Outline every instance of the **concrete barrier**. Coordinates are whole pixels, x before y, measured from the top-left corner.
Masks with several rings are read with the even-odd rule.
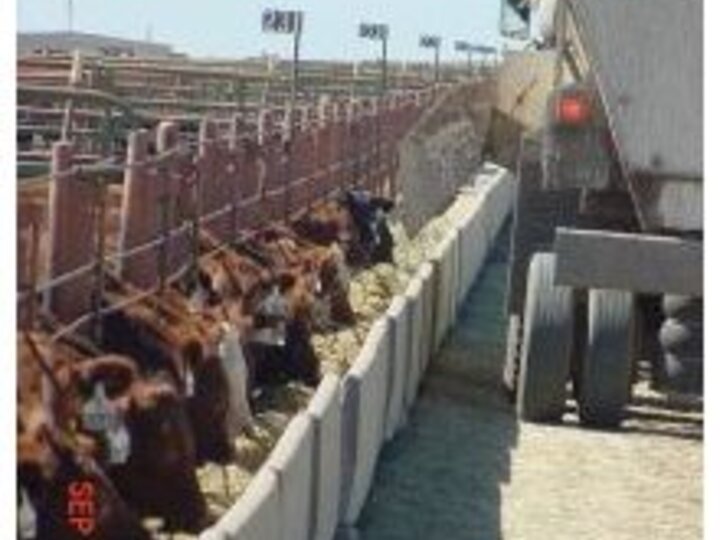
[[[388,393],[389,337],[387,317],[384,317],[375,322],[355,363],[347,374],[343,388],[349,398],[343,401],[343,409],[347,406],[355,410],[355,414],[343,414],[343,423],[347,420],[352,421],[355,415],[355,437],[351,436],[352,426],[343,434],[343,445],[353,445],[354,449],[343,450],[343,481],[350,481],[349,486],[344,487],[345,495],[342,504],[342,523],[351,525],[356,522],[371,486],[378,454],[384,439],[384,423],[385,407]]]
[[[204,538],[208,539],[221,538],[225,540],[282,540],[282,532],[280,519],[281,509],[279,484],[277,475],[273,470],[262,467],[255,476],[243,494],[213,528],[204,532]]]
[[[459,249],[460,253],[459,262],[459,288],[458,295],[462,304],[483,262],[490,243],[490,236],[483,225],[481,208],[486,198],[485,194],[475,195],[473,207],[459,227],[460,234]]]
[[[449,315],[447,332],[455,324],[460,305],[459,292],[460,294],[460,285],[459,281],[460,275],[460,237],[459,230],[456,228],[451,231],[450,251],[449,256],[450,285],[449,288],[450,293],[449,304]]]
[[[436,353],[439,349],[451,324],[452,317],[451,312],[453,308],[455,291],[453,284],[453,236],[449,235],[439,245],[432,258],[432,262],[435,268],[437,274],[437,278],[435,282],[436,288],[434,296],[435,302],[435,323],[433,336],[432,353]]]
[[[391,439],[396,432],[405,422],[406,418],[405,397],[405,388],[407,381],[408,360],[410,356],[410,329],[409,304],[407,298],[403,296],[396,296],[387,311],[389,327],[390,351],[390,357],[388,373],[388,397],[386,406],[384,435],[386,440]]]
[[[472,197],[473,201],[468,213],[461,221],[458,227],[460,234],[459,279],[458,292],[459,304],[464,300],[478,273],[484,265],[485,259],[490,247],[511,210],[514,193],[514,183],[509,172],[501,168],[487,166],[485,173],[493,176],[475,186],[465,188],[462,192],[464,196]]]
[[[331,540],[337,525],[341,484],[341,423],[340,378],[333,374],[325,375],[308,406],[308,413],[313,425],[313,459],[312,466],[313,482],[312,486],[310,536],[314,540]]]
[[[411,280],[409,285],[405,294],[408,304],[409,332],[409,353],[407,361],[405,392],[404,390],[405,401],[404,403],[406,410],[410,408],[414,402],[417,394],[422,368],[423,321],[424,301],[422,291],[423,289],[421,277],[417,276]]]
[[[423,263],[418,271],[418,275],[422,282],[423,310],[422,329],[420,333],[419,344],[420,353],[421,371],[423,375],[430,361],[432,354],[432,338],[434,334],[435,321],[436,289],[436,280],[437,276],[433,265],[429,263]]]
[[[225,537],[221,530],[220,531],[217,527],[213,527],[202,532],[198,538],[200,540],[225,540]]]
[[[282,540],[309,540],[311,512],[313,440],[312,421],[306,413],[300,413],[293,418],[283,433],[264,466],[277,474],[280,497],[280,512],[276,518],[280,523],[281,535]]]

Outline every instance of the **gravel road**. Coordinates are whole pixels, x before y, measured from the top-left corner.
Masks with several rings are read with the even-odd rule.
[[[702,494],[703,416],[698,406],[676,404],[641,383],[635,391],[631,416],[619,431],[601,431],[579,428],[575,414],[569,411],[562,426],[542,426],[518,423],[499,389],[504,345],[503,300],[507,262],[507,230],[483,273],[473,287],[455,330],[427,373],[418,402],[405,429],[383,450],[372,493],[357,526],[362,540],[645,540],[702,539]]]

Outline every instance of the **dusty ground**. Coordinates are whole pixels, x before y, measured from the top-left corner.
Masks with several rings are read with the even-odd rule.
[[[499,388],[504,345],[503,301],[508,239],[504,238],[482,276],[473,287],[459,322],[427,374],[418,401],[405,429],[383,451],[374,487],[359,524],[361,540],[652,540],[702,539],[702,413],[695,408],[669,404],[662,395],[651,393],[646,385],[636,388],[631,417],[618,432],[604,432],[578,428],[575,414],[568,412],[563,426],[541,426],[517,423],[510,405],[504,399]]]

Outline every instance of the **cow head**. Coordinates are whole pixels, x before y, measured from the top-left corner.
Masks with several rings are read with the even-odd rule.
[[[132,442],[132,450],[127,462],[112,468],[110,474],[123,495],[142,514],[162,517],[169,528],[187,530],[195,532],[207,525],[207,509],[194,470],[196,450],[191,427],[182,397],[172,385],[164,381],[142,380],[133,385],[126,419]]]
[[[25,403],[19,408],[18,429],[18,505],[19,527],[29,538],[69,540],[79,537],[81,530],[100,538],[114,540],[149,540],[149,535],[142,527],[138,518],[123,501],[112,484],[98,466],[93,457],[96,447],[93,440],[79,433],[63,432],[53,425],[39,403],[34,406]],[[69,509],[75,486],[84,486],[86,501],[94,507],[93,520],[72,519]]]
[[[394,207],[394,203],[389,199],[372,196],[369,192],[362,190],[347,190],[344,195],[343,201],[348,209],[359,232],[359,241],[365,258],[371,263],[388,262],[393,262],[393,239],[388,226],[386,216]]]

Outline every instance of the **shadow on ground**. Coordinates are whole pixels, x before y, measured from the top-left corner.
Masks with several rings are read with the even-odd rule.
[[[470,292],[455,327],[440,352],[432,361],[424,380],[417,403],[411,412],[407,425],[382,451],[372,491],[358,523],[361,540],[497,540],[501,538],[501,484],[508,481],[511,449],[516,445],[517,424],[511,407],[503,397],[500,386],[505,332],[504,301],[509,232],[506,226]]]

